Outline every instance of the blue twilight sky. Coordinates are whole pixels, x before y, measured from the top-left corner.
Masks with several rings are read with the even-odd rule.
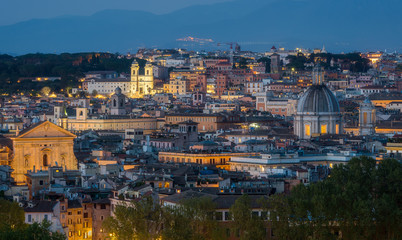
[[[8,25],[35,18],[50,18],[65,15],[90,15],[102,10],[109,9],[141,10],[159,14],[167,13],[175,10],[194,5],[215,3],[228,1],[230,0],[1,0],[0,11],[0,25]]]

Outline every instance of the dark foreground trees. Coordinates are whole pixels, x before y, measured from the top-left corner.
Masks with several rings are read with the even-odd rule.
[[[17,203],[11,202],[6,200],[0,199],[0,240],[62,240],[66,239],[64,234],[58,233],[53,233],[49,230],[51,223],[45,221],[41,223],[35,223],[30,225],[24,223],[24,213],[23,209],[19,207]]]
[[[275,195],[268,198],[261,198],[259,202],[264,211],[259,217],[252,209],[251,198],[245,194],[238,198],[229,210],[229,214],[232,219],[231,223],[218,221],[213,217],[216,206],[212,199],[207,197],[195,198],[181,202],[181,206],[171,207],[161,207],[149,198],[133,203],[133,207],[116,207],[115,217],[109,219],[104,223],[107,230],[115,234],[116,239],[130,240],[139,239],[206,239],[227,239],[234,236],[240,239],[257,240],[275,236],[275,239],[373,239],[402,239],[402,209],[402,170],[401,163],[395,160],[384,160],[377,164],[375,160],[367,157],[353,158],[348,164],[334,167],[329,178],[323,181],[306,186],[300,185],[294,188],[289,195]]]
[[[269,202],[271,219],[276,235],[281,239],[339,239],[395,239],[401,239],[402,235],[402,166],[397,160],[384,160],[377,165],[374,159],[366,157],[354,158],[346,165],[337,166],[333,169],[329,178],[324,181],[306,186],[300,185],[293,189],[289,196],[277,195],[270,198]]]

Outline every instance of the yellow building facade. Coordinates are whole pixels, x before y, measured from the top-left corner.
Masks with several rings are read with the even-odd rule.
[[[164,84],[164,92],[173,94],[175,96],[183,95],[187,94],[188,90],[188,85],[187,81],[189,81],[184,77],[178,77],[174,79],[171,79],[168,84]]]
[[[49,167],[54,166],[60,166],[67,170],[77,170],[77,160],[73,151],[73,142],[76,137],[75,135],[60,127],[48,121],[44,121],[34,125],[20,132],[16,137],[12,138],[14,155],[11,165],[14,170],[12,176],[17,184],[25,184],[25,175],[27,171],[42,170],[48,170]]]
[[[162,162],[188,163],[193,163],[207,165],[216,165],[222,168],[226,168],[224,166],[228,164],[232,157],[250,156],[255,155],[259,155],[255,153],[230,153],[232,152],[224,153],[194,153],[172,152],[159,152],[159,161]]]
[[[134,61],[131,67],[131,97],[137,98],[145,95],[149,95],[153,93],[154,85],[153,67],[152,64],[148,63],[145,66],[144,70],[144,74],[142,75],[139,74],[140,67],[138,63]]]
[[[60,203],[61,208],[60,213],[61,218],[60,220],[62,225],[65,230],[68,239],[75,240],[81,240],[85,239],[89,240],[93,239],[92,216],[92,203],[79,202],[78,200],[68,200],[66,199]]]
[[[58,120],[58,125],[67,130],[72,131],[98,130],[121,131],[125,131],[125,129],[143,129],[145,134],[149,134],[153,132],[157,129],[157,119],[155,118],[144,117],[134,118],[116,118],[94,119],[88,118],[87,114],[88,110],[85,108],[77,108],[76,119],[62,118]]]

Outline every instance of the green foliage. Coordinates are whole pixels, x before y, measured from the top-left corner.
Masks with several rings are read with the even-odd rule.
[[[62,89],[74,87],[78,87],[78,79],[84,77],[83,73],[89,71],[113,70],[119,73],[124,72],[128,72],[133,59],[120,58],[118,54],[102,53],[79,53],[73,54],[65,53],[57,55],[55,54],[38,54],[30,54],[14,57],[7,55],[0,55],[0,83],[2,86],[1,93],[10,93],[10,94],[22,92],[26,93],[37,92],[44,87],[50,87],[52,91],[58,92]],[[52,81],[34,82],[30,80],[25,80],[22,78],[35,77],[44,77],[55,76],[61,77],[61,80]],[[139,61],[140,66],[146,64],[142,61]]]
[[[11,229],[13,228],[18,229],[23,227],[24,223],[24,213],[23,209],[19,207],[18,203],[8,201],[3,199],[0,199],[0,231],[7,229]]]
[[[345,239],[398,239],[402,236],[401,230],[402,208],[401,210],[402,189],[401,185],[402,173],[401,164],[395,160],[386,159],[377,166],[374,159],[366,157],[354,158],[346,165],[338,165],[334,167],[329,178],[322,182],[315,183],[308,186],[300,185],[294,188],[289,196],[278,195],[271,197],[268,204],[271,212],[271,219],[277,236],[281,239],[337,239],[339,234]]]
[[[347,165],[338,165],[333,168],[330,177],[323,181],[306,186],[301,183],[292,190],[290,195],[277,194],[267,198],[261,198],[258,202],[268,215],[270,221],[266,221],[266,216],[253,216],[251,200],[249,196],[245,194],[238,198],[230,209],[230,215],[234,221],[221,223],[214,217],[216,206],[210,198],[206,197],[189,199],[174,207],[162,207],[149,197],[140,201],[134,201],[130,206],[117,206],[114,212],[115,216],[107,219],[103,226],[118,239],[128,240],[145,239],[185,240],[227,239],[229,231],[236,234],[241,239],[266,239],[266,228],[271,225],[276,239],[392,239],[401,239],[402,199],[402,189],[401,185],[402,173],[401,163],[395,160],[388,159],[376,164],[375,160],[367,157],[353,158]]]
[[[257,60],[257,62],[261,63],[259,62],[263,62],[265,65],[265,72],[268,73],[270,72],[270,69],[271,59],[267,57],[263,57]]]
[[[25,240],[65,240],[65,235],[60,233],[52,232],[49,229],[51,225],[51,222],[45,221],[41,223],[34,223],[30,225],[24,223],[24,213],[23,209],[19,207],[17,203],[8,201],[0,198],[0,240],[6,239],[8,240],[12,239]]]
[[[347,63],[351,72],[366,72],[370,68],[369,64],[369,60],[361,57],[359,53],[336,54],[326,53],[311,54],[307,59],[302,53],[298,53],[296,56],[290,55],[286,58],[291,62],[286,66],[289,68],[294,68],[298,71],[306,70],[304,63],[314,63],[318,58],[320,62],[323,67],[327,69],[331,69],[330,63],[332,59],[335,61],[341,60],[345,63]]]
[[[253,216],[252,211],[250,198],[246,193],[239,198],[235,202],[230,209],[230,214],[233,218],[232,231],[239,231],[241,240],[245,239],[253,240],[264,239],[265,235],[266,236],[264,219],[257,216]]]
[[[152,239],[158,239],[161,235],[162,224],[161,215],[161,209],[160,205],[155,203],[151,197],[147,197],[138,201],[134,200],[130,205],[124,206],[116,206],[114,213],[115,217],[110,217],[105,220],[103,224],[107,231],[114,234],[118,240],[135,240],[139,239],[143,240]]]
[[[307,58],[302,53],[298,53],[296,56],[290,55],[286,58],[290,61],[287,67],[292,68],[293,68],[298,71],[304,70],[305,69],[305,65],[303,64],[307,63]]]
[[[164,210],[164,224],[163,239],[169,239],[173,240],[178,239],[201,239],[224,239],[223,229],[219,228],[218,223],[214,218],[215,205],[209,197],[202,197],[200,198],[195,198],[184,201],[178,207],[166,207]]]
[[[239,65],[238,65],[240,69],[247,69],[248,68],[247,65],[247,59],[245,58],[240,58],[239,63]]]

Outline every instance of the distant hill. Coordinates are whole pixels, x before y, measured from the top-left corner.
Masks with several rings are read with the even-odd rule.
[[[402,16],[399,11],[402,7],[402,1],[397,0],[238,0],[233,2],[227,2],[206,6],[193,6],[167,14],[159,15],[138,11],[116,10],[106,10],[87,17],[77,16],[67,16],[49,19],[36,19],[12,25],[0,27],[0,52],[10,52],[20,54],[30,52],[58,52],[102,51],[119,52],[135,51],[139,47],[155,47],[166,48],[179,46],[175,39],[191,36],[201,38],[210,38],[217,42],[239,42],[243,49],[258,50],[268,50],[272,44],[284,46],[289,48],[298,47],[320,47],[324,44],[331,51],[371,50],[382,49],[402,51]]]

